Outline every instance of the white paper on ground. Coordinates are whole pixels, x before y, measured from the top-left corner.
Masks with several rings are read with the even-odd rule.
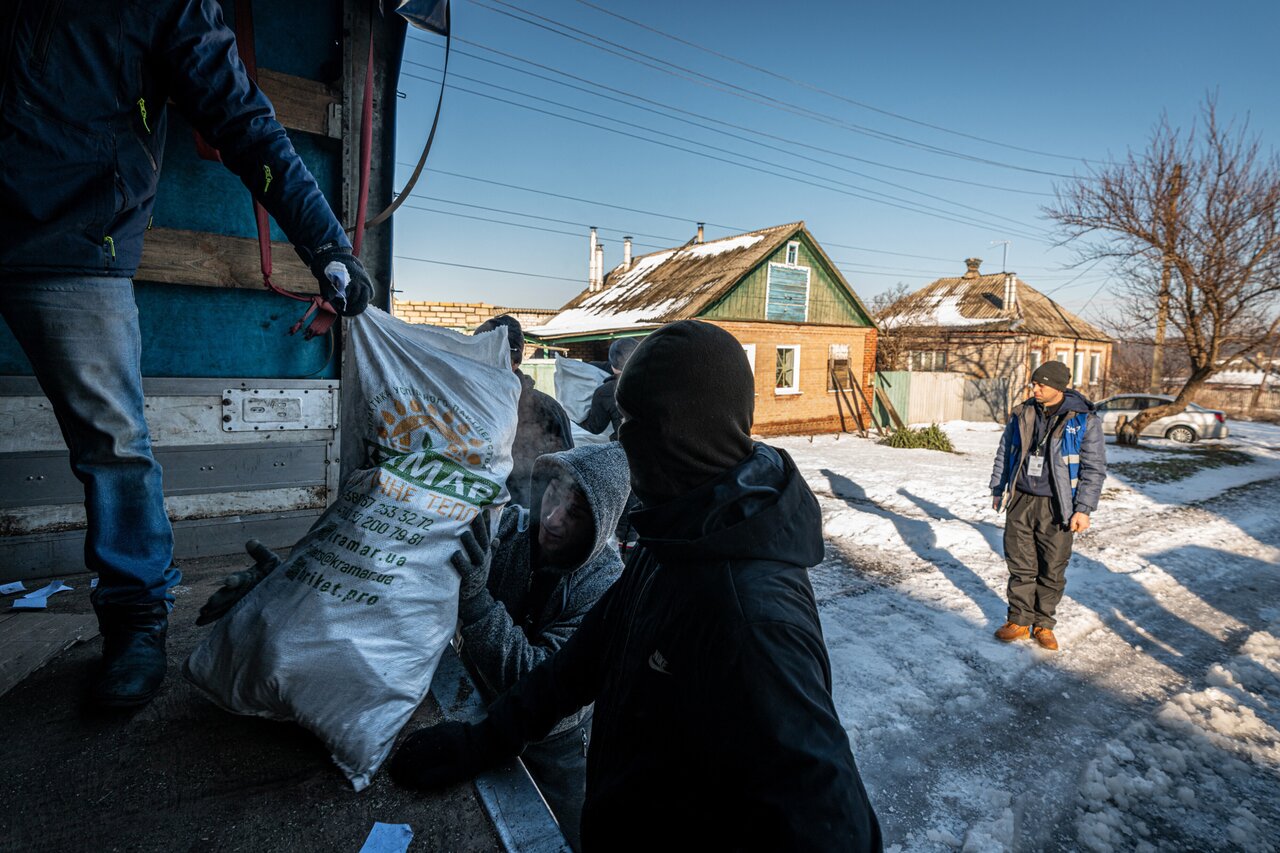
[[[72,590],[74,588],[60,581],[53,581],[45,587],[30,593],[13,601],[12,609],[46,609],[48,597],[59,592]]]
[[[390,824],[375,822],[359,853],[405,853],[414,835],[411,826],[407,824]]]

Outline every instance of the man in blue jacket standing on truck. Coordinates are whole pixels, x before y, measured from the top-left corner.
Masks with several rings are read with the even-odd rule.
[[[996,454],[991,481],[994,510],[1008,510],[1003,544],[1009,573],[1007,621],[994,635],[1005,643],[1033,637],[1044,649],[1057,650],[1055,611],[1065,588],[1065,571],[1071,555],[1074,535],[1089,529],[1091,514],[1096,510],[1106,475],[1105,442],[1100,419],[1089,400],[1068,387],[1072,376],[1066,365],[1055,360],[1041,365],[1032,374],[1032,398],[1014,408]]]
[[[0,314],[22,347],[59,421],[74,473],[85,488],[87,567],[101,576],[92,598],[104,640],[102,668],[93,687],[94,700],[103,707],[135,707],[152,699],[165,676],[167,616],[180,575],[172,565],[173,540],[144,414],[138,317],[132,286],[153,207],[164,148],[168,100],[220,152],[222,161],[275,218],[318,279],[321,293],[345,316],[365,310],[372,285],[320,189],[276,120],[271,104],[248,75],[216,0],[63,0],[56,2],[8,1],[0,9]],[[332,279],[346,282],[345,293],[335,288]]]

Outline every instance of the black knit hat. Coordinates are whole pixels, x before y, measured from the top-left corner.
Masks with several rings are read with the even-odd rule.
[[[666,325],[643,340],[632,355],[618,381],[616,400],[625,418],[619,430],[619,438],[630,463],[634,491],[646,506],[658,505],[679,497],[740,463],[752,452],[751,430],[754,406],[754,375],[740,343],[726,331],[710,323],[688,320]]]
[[[522,362],[525,339],[520,321],[509,315],[504,314],[490,319],[476,328],[475,334],[491,331],[500,326],[507,328],[507,338],[511,353],[512,366],[518,365]]]
[[[1053,360],[1044,363],[1035,369],[1031,378],[1032,383],[1048,386],[1060,391],[1065,391],[1071,382],[1071,373],[1067,366],[1061,362]]]

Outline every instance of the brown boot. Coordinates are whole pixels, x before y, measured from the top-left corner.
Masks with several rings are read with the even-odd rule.
[[[1058,643],[1052,629],[1045,627],[1036,627],[1031,633],[1042,648],[1052,651],[1057,651],[1059,647]]]
[[[995,632],[994,636],[998,639],[1004,642],[1011,642],[1021,639],[1028,639],[1030,636],[1030,628],[1010,621],[1005,623],[1002,627]]]

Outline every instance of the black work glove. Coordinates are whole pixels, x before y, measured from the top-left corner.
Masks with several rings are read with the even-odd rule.
[[[215,591],[201,609],[196,620],[196,625],[201,626],[214,622],[223,616],[264,578],[280,564],[280,557],[253,538],[246,543],[247,553],[256,561],[254,566],[228,576],[224,579],[222,587]]]
[[[389,770],[392,779],[400,786],[420,791],[436,790],[467,781],[516,757],[520,750],[504,742],[488,719],[476,724],[468,724],[452,721],[416,731],[405,739],[390,761]]]
[[[459,540],[462,549],[453,553],[450,559],[451,564],[461,577],[460,597],[463,602],[472,599],[486,589],[492,558],[490,530],[487,511],[481,510],[468,528],[464,530]]]
[[[323,248],[313,256],[310,268],[318,281],[321,295],[343,316],[357,316],[365,310],[372,295],[372,283],[359,259],[354,256],[349,249],[334,246]]]

